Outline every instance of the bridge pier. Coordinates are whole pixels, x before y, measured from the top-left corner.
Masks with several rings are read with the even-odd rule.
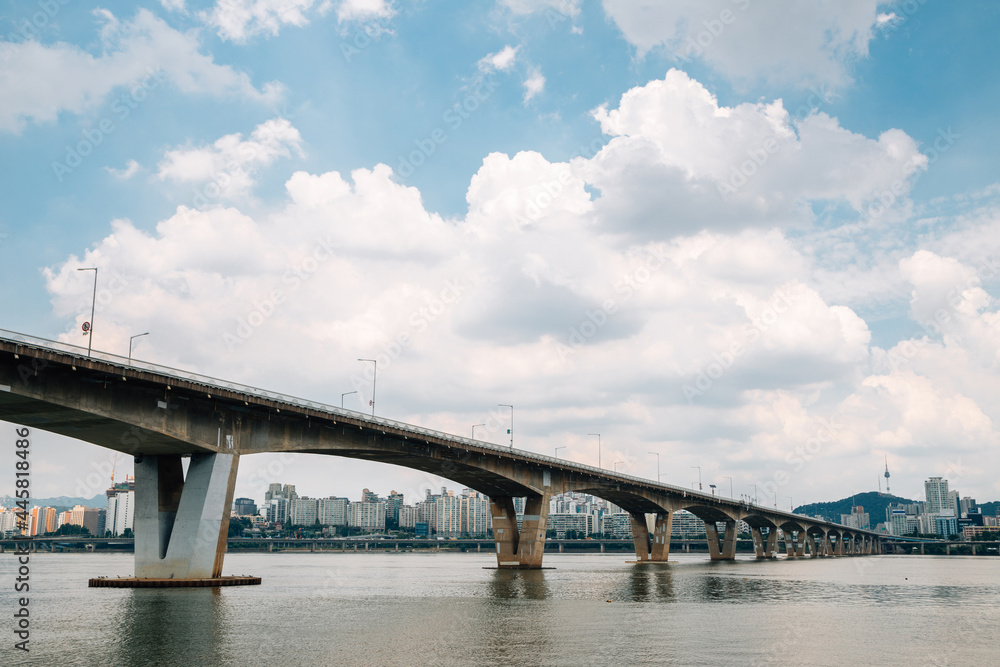
[[[669,559],[670,537],[673,515],[670,511],[659,512],[655,515],[654,532],[651,538],[645,513],[630,513],[631,522],[637,562],[645,562],[649,561],[664,562]]]
[[[758,559],[771,558],[775,558],[777,550],[777,532],[775,528],[769,528],[767,537],[764,536],[761,528],[757,526],[751,526],[751,534],[753,539],[756,556]]]
[[[806,543],[808,547],[809,553],[810,558],[818,558],[819,554],[817,542],[815,534],[806,532]]]
[[[534,494],[526,497],[522,526],[519,532],[512,496],[491,497],[490,502],[498,568],[505,569],[538,569],[542,567],[548,509],[548,494]]]
[[[794,531],[790,530],[783,530],[783,540],[787,558],[796,558],[796,547],[794,539]]]
[[[137,456],[135,463],[135,577],[162,579],[207,579],[221,577],[229,524],[229,510],[232,503],[238,466],[238,456],[230,453],[192,454],[185,480],[180,455]]]
[[[706,533],[711,560],[735,560],[737,528],[737,523],[735,519],[730,519],[725,522],[726,524],[723,543],[720,543],[716,521],[705,521]]]

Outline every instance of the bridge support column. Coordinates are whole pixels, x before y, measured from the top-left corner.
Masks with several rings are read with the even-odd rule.
[[[787,530],[783,530],[783,538],[786,554],[788,558],[796,558],[796,548],[794,538],[794,531]]]
[[[804,531],[797,531],[794,538],[793,543],[795,547],[795,556],[801,558],[805,556],[806,541],[807,537]]]
[[[673,513],[669,511],[659,512],[655,515],[654,533],[651,548],[651,560],[657,562],[663,562],[668,561],[672,529]]]
[[[769,528],[768,535],[764,536],[761,528],[755,526],[751,528],[751,533],[753,540],[757,559],[772,558],[776,557],[777,545],[777,531],[773,528]]]
[[[238,465],[238,456],[232,454],[210,453],[192,455],[185,480],[179,455],[135,457],[135,577],[140,578],[193,579],[217,578],[221,576]]]
[[[525,503],[525,512],[522,519],[522,526],[519,532],[512,496],[491,497],[491,510],[498,568],[533,569],[541,569],[544,549],[548,508],[548,495],[537,494],[528,496]]]
[[[811,533],[806,533],[806,543],[808,547],[809,553],[810,558],[819,558],[818,544],[815,535]]]
[[[717,525],[715,521],[705,521],[706,533],[711,560],[735,560],[737,529],[737,522],[732,519],[725,521],[726,525],[723,544],[720,544]]]
[[[630,513],[631,522],[637,562],[655,561],[664,562],[668,560],[673,516],[671,512],[659,512],[655,515],[654,532],[650,537],[645,513]]]

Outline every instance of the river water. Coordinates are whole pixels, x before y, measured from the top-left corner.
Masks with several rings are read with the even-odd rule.
[[[776,665],[781,664],[1000,665],[1000,557],[885,556],[808,560],[709,562],[705,555],[671,555],[672,563],[634,565],[622,554],[545,555],[546,571],[506,571],[487,569],[496,562],[488,553],[338,553],[228,554],[224,573],[263,576],[262,586],[181,590],[89,589],[86,579],[97,576],[130,576],[132,555],[31,554],[30,647],[28,658],[13,649],[13,557],[0,554],[3,612],[0,627],[0,665],[270,665]]]

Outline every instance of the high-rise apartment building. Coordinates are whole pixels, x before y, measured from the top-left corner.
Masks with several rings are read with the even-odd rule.
[[[348,512],[348,525],[352,527],[356,527],[366,531],[376,532],[385,531],[385,514],[386,504],[383,500],[378,502],[353,502],[349,503]]]
[[[36,507],[31,510],[32,523],[30,535],[42,535],[56,531],[56,510],[51,507]]]
[[[387,498],[386,507],[386,520],[387,526],[391,528],[398,527],[399,523],[399,513],[403,503],[403,494],[397,492],[393,489]]]
[[[951,500],[948,487],[948,481],[940,477],[932,477],[925,481],[925,495],[926,501],[925,510],[927,514],[938,514],[947,509],[956,509]]]
[[[290,518],[291,525],[312,526],[318,521],[318,500],[307,497],[300,497],[291,501]]]
[[[317,509],[319,520],[322,525],[333,526],[344,526],[348,524],[348,515],[349,499],[342,497],[331,497],[319,499]]]

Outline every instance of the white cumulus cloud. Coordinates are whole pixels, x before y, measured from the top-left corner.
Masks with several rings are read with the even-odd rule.
[[[700,59],[730,79],[742,83],[751,83],[761,80],[776,84],[841,86],[849,82],[848,68],[853,61],[867,56],[874,28],[879,25],[878,0],[863,0],[847,3],[826,0],[805,3],[794,0],[776,0],[772,2],[752,2],[744,0],[602,0],[605,11],[641,55],[654,48],[663,48],[681,59]]]
[[[254,174],[260,167],[268,165],[280,157],[289,157],[294,153],[302,155],[300,133],[286,119],[278,118],[261,123],[245,140],[240,133],[223,136],[210,145],[195,147],[184,147],[167,150],[162,161],[158,165],[155,176],[161,180],[195,183],[213,181],[218,185],[219,197],[227,199],[242,197],[248,194],[254,184]]]
[[[132,21],[121,21],[104,9],[94,13],[104,22],[101,34],[105,52],[96,57],[77,47],[62,43],[47,46],[33,40],[20,43],[0,42],[0,85],[5,90],[18,90],[18,94],[0,96],[0,131],[17,132],[30,120],[37,123],[54,121],[62,111],[79,114],[100,106],[115,89],[137,85],[161,77],[182,93],[232,96],[263,104],[272,104],[280,99],[282,93],[280,84],[268,83],[258,90],[248,76],[228,66],[215,63],[212,56],[202,53],[196,32],[178,32],[147,10],[139,10]]]

